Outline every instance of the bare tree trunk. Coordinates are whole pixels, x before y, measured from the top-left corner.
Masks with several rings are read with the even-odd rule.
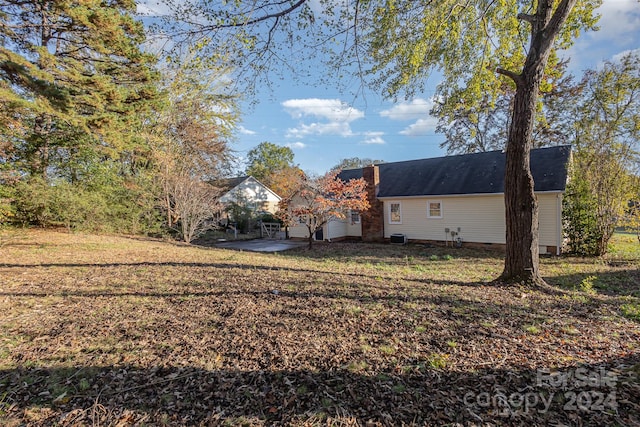
[[[530,152],[532,145],[531,135],[535,118],[535,107],[537,96],[538,84],[533,83],[533,89],[528,85],[524,88],[519,86],[516,94],[506,154],[505,185],[506,249],[505,267],[501,279],[511,282],[520,281],[535,283],[541,283],[542,279],[539,272],[538,219],[538,205],[537,198],[534,192],[534,183],[530,168]]]
[[[506,253],[504,270],[499,280],[507,282],[523,282],[534,285],[546,285],[539,272],[538,220],[538,204],[534,189],[534,183],[530,168],[530,154],[538,93],[552,45],[562,26],[566,21],[577,0],[561,0],[554,11],[554,0],[538,0],[535,15],[519,14],[518,18],[531,24],[531,37],[527,58],[520,74],[499,68],[495,71],[511,78],[517,84],[507,146],[505,174]]]
[[[49,157],[50,157],[48,141],[49,136],[48,133],[50,129],[49,121],[43,114],[35,118],[34,129],[34,133],[36,136],[37,143],[39,146],[37,150],[33,155],[31,162],[31,171],[32,175],[40,175],[45,182],[48,182],[48,177]]]
[[[165,200],[167,212],[167,225],[169,229],[173,227],[172,216],[172,212],[171,201],[169,193],[167,192],[165,196]]]
[[[311,226],[308,226],[309,235],[308,238],[308,248],[309,250],[312,249],[313,242],[313,238],[315,231],[316,230],[313,230]]]

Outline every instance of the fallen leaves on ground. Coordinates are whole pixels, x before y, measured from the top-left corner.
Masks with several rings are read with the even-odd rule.
[[[264,255],[185,246],[160,241],[103,236],[69,235],[42,231],[28,232],[23,239],[2,248],[0,307],[0,422],[7,425],[363,425],[637,425],[640,421],[640,323],[622,315],[620,305],[638,303],[637,265],[614,266],[581,260],[578,273],[558,265],[566,259],[544,261],[550,283],[591,275],[629,278],[612,292],[578,292],[563,287],[555,294],[514,286],[495,286],[486,280],[499,272],[502,260],[493,253],[449,249],[344,243],[319,245],[313,250]]]

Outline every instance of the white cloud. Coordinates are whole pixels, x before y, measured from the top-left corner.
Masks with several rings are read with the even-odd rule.
[[[388,117],[389,119],[401,121],[402,120],[414,120],[423,119],[430,114],[429,112],[433,106],[433,100],[427,100],[418,98],[409,102],[405,102],[395,105],[391,108],[380,112],[380,117]]]
[[[437,124],[437,119],[432,117],[425,119],[420,119],[403,130],[399,132],[401,135],[412,136],[423,136],[428,135],[434,132]]]
[[[434,99],[426,99],[418,98],[408,102],[404,102],[395,105],[389,109],[380,112],[380,116],[388,118],[392,120],[401,121],[416,121],[398,133],[408,136],[421,136],[428,135],[434,132],[437,124],[437,119],[429,114],[434,104]]]
[[[384,132],[380,132],[370,131],[371,132],[366,132],[364,133],[365,139],[361,142],[364,144],[379,144],[377,145],[385,144],[386,142],[382,137],[384,134]]]
[[[290,143],[286,144],[286,146],[292,149],[302,149],[306,147],[306,144],[305,144],[301,142],[293,142],[295,143]]]
[[[344,122],[348,123],[364,117],[364,112],[354,108],[343,102],[338,99],[327,99],[309,98],[307,99],[292,99],[284,101],[282,104],[290,115],[294,118],[298,119],[305,116],[309,116],[326,119],[333,122]]]
[[[612,62],[617,62],[627,55],[631,54],[640,55],[640,48],[636,49],[630,50],[627,50],[620,52],[612,57]]]
[[[296,128],[291,128],[287,129],[286,138],[301,138],[308,135],[338,135],[344,137],[348,137],[354,135],[348,123],[340,122],[331,122],[329,123],[312,123],[308,125],[302,124]]]
[[[338,99],[327,99],[309,98],[307,99],[292,99],[282,102],[283,108],[294,118],[302,121],[305,117],[311,117],[325,121],[327,122],[300,123],[298,127],[288,129],[286,136],[289,138],[301,138],[308,135],[338,135],[344,137],[354,136],[349,123],[364,117],[364,112],[352,107]]]
[[[249,135],[255,135],[257,132],[251,130],[246,128],[245,127],[240,125],[238,128],[238,130],[240,134]]]
[[[597,33],[598,37],[607,40],[618,41],[634,39],[640,27],[640,8],[637,0],[604,0],[601,6],[597,11],[601,16],[599,21],[600,31]]]
[[[571,58],[570,69],[578,74],[588,68],[592,69],[601,65],[604,60],[612,59],[623,51],[636,49],[638,45],[637,41],[640,37],[640,5],[637,0],[603,0],[602,6],[595,11],[601,16],[597,24],[601,30],[584,33],[576,40],[575,44],[561,55],[566,58]]]

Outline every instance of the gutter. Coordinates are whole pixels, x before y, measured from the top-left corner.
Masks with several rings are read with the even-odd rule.
[[[418,195],[407,196],[403,195],[389,196],[378,196],[377,198],[380,200],[388,200],[411,199],[422,199],[438,197],[436,198],[462,197],[468,197],[472,196],[476,197],[495,196],[503,196],[505,192],[501,192],[497,193],[475,193],[453,194],[440,194]],[[535,191],[534,194],[557,194],[562,195],[565,190],[553,190],[549,191]]]

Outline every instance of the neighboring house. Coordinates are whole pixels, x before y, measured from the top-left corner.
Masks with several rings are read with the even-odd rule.
[[[431,242],[459,241],[463,244],[504,245],[506,232],[505,223],[504,188],[505,154],[500,151],[487,152],[381,164],[361,169],[345,170],[338,176],[344,180],[363,177],[367,182],[371,207],[367,212],[349,214],[346,220],[336,220],[328,223],[322,233],[322,239],[359,238],[366,241],[389,239],[393,235],[404,235],[408,240]],[[530,160],[539,207],[539,235],[540,253],[559,254],[562,246],[562,198],[566,187],[571,148],[566,146],[532,149]],[[297,237],[299,227],[293,227],[290,232],[290,236]]]
[[[244,176],[233,178],[223,179],[212,183],[217,187],[221,189],[222,195],[219,200],[224,205],[235,203],[248,207],[255,212],[262,211],[267,211],[273,213],[277,212],[278,204],[282,198],[256,179],[250,176]]]

